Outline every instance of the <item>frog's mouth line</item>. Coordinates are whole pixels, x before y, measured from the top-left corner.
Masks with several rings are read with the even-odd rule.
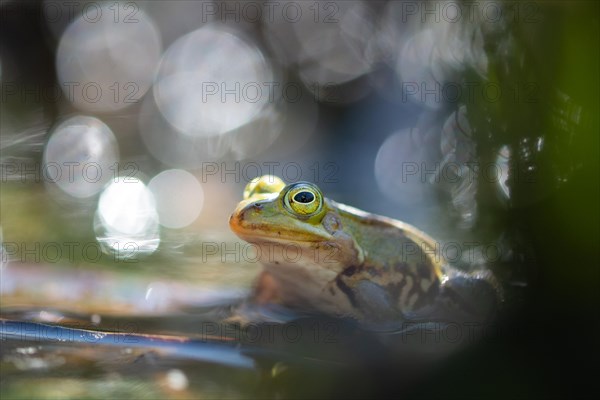
[[[276,236],[272,234],[260,233],[256,231],[244,230],[236,229],[234,231],[238,237],[245,241],[249,243],[253,243],[258,244],[267,242],[279,244],[283,245],[298,244],[307,244],[320,242],[328,239],[324,238],[316,238],[311,240],[309,239],[303,240],[297,236],[287,235],[283,235],[283,234]]]
[[[231,228],[236,235],[247,242],[252,243],[270,242],[284,245],[289,244],[306,244],[319,242],[333,239],[330,234],[316,230],[310,234],[304,232],[300,232],[288,230],[270,230],[268,225],[262,226],[263,225],[252,224],[245,226],[241,224],[231,224]]]
[[[269,224],[258,223],[245,221],[243,218],[236,217],[234,213],[229,221],[231,230],[242,239],[250,243],[270,242],[283,244],[298,243],[313,243],[323,241],[331,240],[332,236],[327,232],[316,227],[308,227],[305,225],[300,229],[278,229]]]

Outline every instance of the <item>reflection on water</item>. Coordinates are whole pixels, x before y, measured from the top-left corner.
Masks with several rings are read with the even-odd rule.
[[[407,386],[448,355],[482,337],[483,330],[471,327],[468,334],[459,327],[443,324],[411,324],[398,331],[382,334],[366,331],[350,321],[310,317],[296,319],[284,324],[256,324],[245,327],[219,322],[215,314],[197,312],[185,321],[182,317],[124,318],[108,317],[92,329],[80,314],[63,314],[58,325],[41,322],[30,314],[8,310],[0,322],[0,335],[4,342],[0,353],[5,373],[18,383],[35,382],[37,387],[45,388],[47,384],[61,384],[62,397],[75,398],[83,392],[102,388],[103,393],[110,393],[114,390],[138,398],[184,392],[185,396],[197,397],[207,393],[211,396],[230,393],[243,398],[291,396],[298,394],[309,394],[314,388],[301,385],[308,378],[317,385],[317,390],[339,395],[365,391],[364,384],[372,383],[372,378],[363,373],[374,367],[382,367],[396,358],[395,368],[406,372],[393,379],[398,388]],[[48,395],[10,384],[2,388],[5,394]],[[363,376],[356,384],[351,381],[340,385],[340,377]],[[36,372],[44,373],[42,381],[31,376]],[[159,331],[169,328],[166,334],[142,333]]]

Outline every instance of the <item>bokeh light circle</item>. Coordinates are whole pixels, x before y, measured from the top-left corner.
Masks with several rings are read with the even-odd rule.
[[[97,118],[86,116],[74,116],[59,124],[53,131],[44,151],[44,161],[42,171],[44,182],[51,185],[55,184],[66,193],[77,198],[88,198],[98,193],[112,176],[119,159],[118,144],[110,128]]]
[[[164,54],[153,91],[157,106],[164,118],[181,133],[196,137],[208,137],[222,134],[240,127],[254,120],[266,106],[275,101],[272,69],[258,48],[231,31],[208,25],[182,37],[172,44]]]
[[[192,174],[184,170],[178,169],[170,169],[162,172],[155,176],[149,183],[148,188],[153,193],[157,208],[160,224],[165,227],[172,228],[182,228],[191,224],[199,215],[202,209],[204,200],[204,195],[202,187],[200,183]]]
[[[56,66],[59,84],[66,98],[80,109],[92,112],[108,112],[120,110],[139,101],[151,86],[162,50],[160,34],[151,19],[140,9],[135,15],[135,21],[126,21],[125,17],[116,19],[110,3],[93,3],[96,7],[88,7],[87,11],[79,13],[77,18],[72,22],[62,35],[56,54]]]
[[[105,252],[112,252],[121,258],[132,258],[145,254],[150,254],[156,250],[160,242],[158,224],[158,216],[155,199],[152,193],[142,181],[133,177],[118,177],[107,186],[100,196],[96,216],[95,227],[96,237]]]
[[[435,171],[435,166],[427,158],[419,141],[419,130],[403,129],[389,136],[381,146],[377,153],[374,165],[375,178],[379,188],[384,195],[397,204],[408,205],[422,205],[428,198],[426,191],[427,178]]]

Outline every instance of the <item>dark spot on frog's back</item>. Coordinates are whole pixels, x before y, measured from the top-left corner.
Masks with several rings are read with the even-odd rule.
[[[413,308],[418,309],[428,304],[432,304],[434,302],[440,291],[440,290],[438,285],[432,285],[427,292],[420,292],[416,302],[415,303]]]
[[[402,288],[406,285],[406,281],[404,278],[403,280],[397,283],[393,283],[389,284],[386,286],[389,291],[391,297],[395,299],[399,299]]]
[[[357,300],[355,294],[351,288],[340,278],[336,279],[336,284],[339,289],[345,294],[352,306],[356,308],[358,305]]]
[[[408,269],[408,264],[405,262],[399,262],[394,265],[394,272],[402,273]]]
[[[358,267],[354,266],[349,266],[342,271],[342,274],[345,276],[351,276],[355,274],[358,270]]]
[[[362,272],[366,271],[369,275],[373,277],[376,276],[381,276],[382,274],[381,269],[375,266],[369,265],[363,265],[359,267],[353,265],[344,269],[341,274],[349,277],[354,275],[360,272]]]
[[[434,267],[431,264],[427,263],[422,263],[422,262],[417,264],[417,269],[418,275],[422,278],[430,278],[432,274],[432,271]]]

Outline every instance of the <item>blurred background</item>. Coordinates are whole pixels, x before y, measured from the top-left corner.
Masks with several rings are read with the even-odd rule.
[[[247,296],[260,267],[228,229],[228,217],[240,200],[245,183],[257,176],[274,173],[288,182],[310,180],[336,201],[411,223],[452,247],[447,255],[458,268],[490,267],[505,287],[507,304],[500,334],[491,341],[469,347],[402,389],[406,396],[548,397],[570,395],[590,385],[582,363],[597,358],[598,212],[598,4],[594,2],[296,1],[124,1],[0,0],[0,243],[0,310],[4,318],[104,329],[132,320],[136,331],[195,335],[195,317],[214,307],[233,303]],[[196,365],[144,363],[142,371],[119,367],[91,345],[74,354],[48,346],[4,345],[0,367],[3,397],[135,396],[140,397],[254,397],[255,377],[227,369],[199,373]],[[291,376],[276,395],[328,397],[344,391],[347,380],[339,376],[317,382],[313,393]],[[374,376],[366,377],[365,395],[398,393],[393,381]],[[119,355],[129,367],[133,355]]]

